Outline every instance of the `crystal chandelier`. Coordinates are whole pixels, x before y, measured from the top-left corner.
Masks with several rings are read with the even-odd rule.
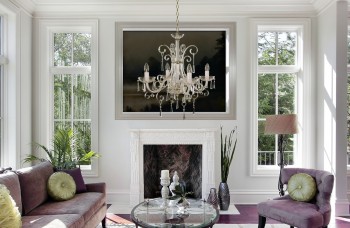
[[[138,77],[137,83],[138,85],[137,91],[139,92],[141,87],[146,99],[154,98],[158,100],[160,111],[160,116],[162,116],[162,105],[163,101],[170,102],[170,111],[173,112],[173,104],[177,110],[180,106],[179,103],[181,103],[183,110],[183,119],[185,119],[185,108],[188,103],[192,103],[193,109],[193,115],[195,112],[195,101],[200,96],[208,96],[209,94],[208,88],[215,89],[215,76],[209,76],[209,64],[205,64],[205,75],[201,76],[193,77],[192,74],[195,73],[195,66],[194,64],[195,56],[198,52],[197,46],[193,45],[186,46],[185,44],[180,44],[180,39],[185,35],[179,33],[179,0],[176,0],[176,33],[171,35],[175,40],[175,44],[171,42],[170,46],[166,45],[160,45],[158,51],[161,56],[161,70],[164,74],[156,76],[149,76],[149,65],[145,62],[144,69],[144,77]],[[185,62],[187,65],[185,74]]]

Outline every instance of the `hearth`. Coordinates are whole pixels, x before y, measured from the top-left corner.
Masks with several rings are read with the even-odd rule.
[[[144,145],[197,145],[201,147],[201,171],[202,175],[201,188],[201,194],[197,194],[201,198],[207,198],[210,188],[215,187],[215,180],[214,182],[215,174],[214,166],[215,154],[215,137],[216,129],[140,129],[136,130],[131,130],[130,135],[131,170],[130,191],[130,206],[134,206],[140,202],[144,201],[145,195],[144,196],[145,189],[144,185],[145,181],[144,174]],[[155,176],[154,179],[160,178]],[[169,169],[172,171],[169,167],[164,169]]]

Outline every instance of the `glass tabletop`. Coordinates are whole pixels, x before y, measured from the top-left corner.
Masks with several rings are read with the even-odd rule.
[[[131,213],[131,218],[135,224],[147,228],[162,227],[166,228],[187,227],[201,228],[208,227],[212,227],[217,221],[219,217],[219,211],[212,206],[211,204],[207,203],[202,200],[188,199],[190,206],[184,211],[173,202],[169,204],[167,207],[163,207],[163,199],[159,198],[147,200],[139,204],[134,207]]]

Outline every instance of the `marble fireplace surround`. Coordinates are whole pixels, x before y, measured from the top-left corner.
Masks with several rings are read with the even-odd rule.
[[[144,200],[144,189],[143,182],[144,184],[143,173],[143,144],[154,145],[163,145],[168,144],[172,145],[191,144],[197,144],[202,145],[202,197],[205,198],[208,196],[210,188],[215,187],[215,172],[214,168],[215,158],[215,137],[216,129],[135,129],[130,131],[130,143],[131,165],[130,197],[130,206],[136,205]]]

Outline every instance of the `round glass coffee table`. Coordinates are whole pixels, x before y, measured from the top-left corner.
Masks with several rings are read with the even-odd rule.
[[[218,221],[219,217],[219,211],[210,204],[202,200],[188,199],[190,206],[184,211],[180,210],[175,204],[167,206],[166,208],[162,207],[163,199],[159,198],[147,200],[139,204],[134,207],[131,213],[131,220],[135,223],[136,227],[151,228],[160,227],[165,228],[186,227],[203,228],[208,227],[212,227]]]

